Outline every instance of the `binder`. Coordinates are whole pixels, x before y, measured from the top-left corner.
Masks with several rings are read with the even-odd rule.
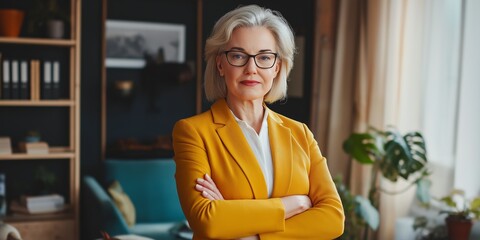
[[[13,99],[18,99],[20,98],[19,93],[20,93],[19,72],[19,65],[17,60],[12,60],[11,65],[11,82],[10,87],[11,89],[10,94],[10,98]]]
[[[53,64],[53,68],[52,87],[52,98],[55,99],[60,99],[60,62],[58,61],[54,61]]]
[[[2,99],[10,99],[10,61],[5,59],[6,60],[3,60],[3,71],[2,90]]]
[[[42,94],[41,98],[44,99],[51,99],[52,97],[52,65],[50,61],[44,61],[43,66],[43,71],[42,88]]]
[[[29,85],[28,66],[28,62],[24,60],[20,62],[20,99],[29,99]]]

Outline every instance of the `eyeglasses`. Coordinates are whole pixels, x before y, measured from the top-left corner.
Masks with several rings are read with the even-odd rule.
[[[276,61],[278,53],[260,53],[253,55],[248,54],[244,52],[238,51],[234,51],[230,50],[232,51],[225,51],[226,58],[229,64],[233,66],[240,67],[245,66],[248,62],[250,58],[253,58],[256,65],[258,67],[262,69],[268,69],[273,67]]]

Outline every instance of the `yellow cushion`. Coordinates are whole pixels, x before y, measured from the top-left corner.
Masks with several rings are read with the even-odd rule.
[[[115,204],[123,216],[128,226],[132,226],[135,224],[136,218],[136,213],[135,208],[131,200],[128,195],[124,192],[119,182],[115,181],[109,186],[108,190]]]

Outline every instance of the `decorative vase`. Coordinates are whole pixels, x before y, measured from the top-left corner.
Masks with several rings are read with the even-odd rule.
[[[20,10],[16,9],[0,9],[0,36],[13,37],[17,37],[21,34],[20,33],[24,18],[24,12]]]
[[[64,37],[64,22],[60,20],[48,20],[46,24],[47,37],[52,38],[59,39]]]
[[[16,228],[8,224],[4,223],[0,221],[0,240],[20,240],[22,239],[20,235],[20,234]]]
[[[473,223],[471,219],[466,219],[458,216],[450,215],[445,219],[446,223],[448,232],[448,236],[450,240],[468,240],[471,230]]]

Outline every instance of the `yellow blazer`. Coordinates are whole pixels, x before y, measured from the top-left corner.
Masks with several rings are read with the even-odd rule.
[[[344,215],[342,205],[328,169],[326,160],[322,155],[311,131],[303,124],[276,113],[268,109],[268,127],[274,172],[274,184],[271,198],[268,198],[267,188],[262,171],[242,131],[224,100],[215,101],[210,110],[196,116],[181,120],[176,123],[173,132],[173,144],[175,153],[177,190],[183,211],[194,233],[194,239],[232,239],[259,234],[261,239],[333,239],[342,234],[344,225]],[[284,218],[284,209],[280,197],[297,194],[308,195],[312,202],[313,208],[286,220]],[[212,201],[204,198],[194,188],[197,178],[202,178],[206,173],[211,176],[225,199]]]

